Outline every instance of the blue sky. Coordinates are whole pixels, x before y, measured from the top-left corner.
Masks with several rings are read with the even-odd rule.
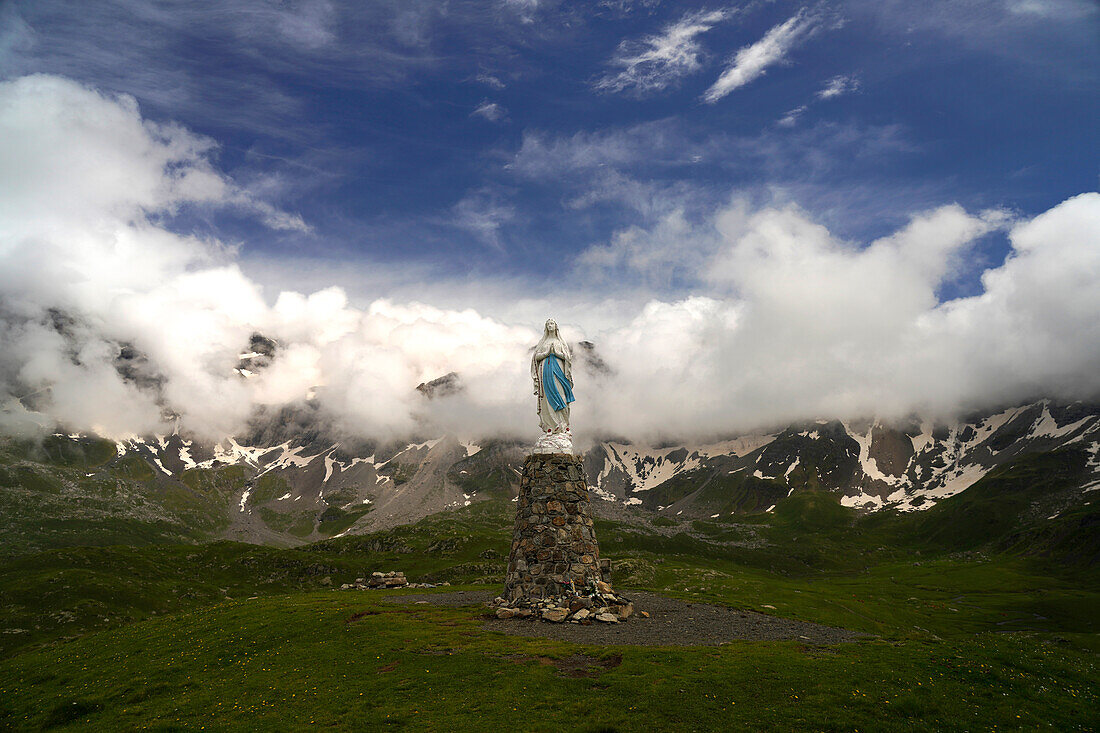
[[[336,270],[346,266],[408,267],[426,275],[518,277],[549,281],[577,275],[578,257],[633,226],[648,232],[672,211],[699,227],[731,198],[798,205],[838,237],[863,243],[897,230],[915,213],[956,201],[970,212],[996,207],[1029,217],[1096,186],[1100,148],[1100,11],[1087,0],[1005,0],[692,3],[666,0],[395,2],[95,2],[73,13],[71,3],[37,0],[5,4],[0,13],[0,70],[7,79],[37,71],[64,76],[107,92],[133,95],[147,120],[176,122],[217,142],[216,165],[246,189],[305,221],[309,231],[269,229],[254,217],[226,211],[182,210],[171,226],[238,243],[243,262],[307,261]],[[993,233],[971,251],[943,297],[975,292],[978,274],[1008,252],[1004,234]],[[689,292],[693,284],[671,275],[638,286]],[[732,72],[729,89],[715,85]]]

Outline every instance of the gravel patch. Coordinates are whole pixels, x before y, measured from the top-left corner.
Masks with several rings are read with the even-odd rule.
[[[685,602],[646,592],[627,592],[623,594],[633,602],[636,612],[628,621],[617,624],[595,624],[588,626],[567,623],[557,624],[530,619],[523,620],[486,618],[482,628],[519,636],[546,638],[584,644],[675,646],[718,645],[735,641],[770,641],[795,640],[810,644],[834,644],[871,636],[863,633],[718,605]],[[455,607],[485,604],[494,597],[494,593],[481,591],[458,591],[460,592],[406,595],[385,599],[389,603],[410,604],[424,601],[432,605]],[[642,618],[637,611],[647,611],[651,618]]]

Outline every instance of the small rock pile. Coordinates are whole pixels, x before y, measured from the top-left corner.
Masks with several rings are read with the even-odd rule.
[[[393,571],[385,573],[375,571],[369,578],[358,578],[352,583],[345,583],[340,586],[341,590],[355,589],[359,590],[397,588],[433,588],[439,586],[450,586],[449,581],[437,584],[427,583],[409,583],[404,573],[400,571]]]
[[[617,623],[625,621],[633,615],[635,610],[630,600],[613,592],[609,584],[602,581],[591,581],[583,590],[555,597],[507,599],[499,596],[487,604],[496,609],[495,616],[500,619],[537,619],[552,623],[570,623],[589,625],[595,623]],[[648,617],[648,613],[640,612],[641,616]]]

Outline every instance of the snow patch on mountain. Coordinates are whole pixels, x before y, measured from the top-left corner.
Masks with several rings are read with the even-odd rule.
[[[173,474],[165,468],[163,464],[159,458],[154,455],[152,459],[157,468],[165,475],[171,477]]]
[[[848,507],[881,509],[884,505],[883,501],[880,497],[860,492],[862,493],[852,496],[845,496],[840,499],[840,503],[844,506]]]
[[[670,448],[659,451],[627,444],[605,443],[609,463],[624,473],[631,486],[631,491],[636,492],[647,491],[665,482],[680,472],[698,467],[700,460],[698,451],[678,460],[671,457],[670,454],[685,451],[681,448]],[[600,473],[604,477],[608,474],[606,469]]]
[[[881,482],[890,486],[897,486],[904,482],[904,476],[896,476],[887,474],[880,470],[876,459],[870,456],[872,437],[876,423],[869,427],[866,433],[861,433],[854,430],[846,423],[842,423],[847,434],[859,444],[859,462],[865,475],[875,481]]]
[[[928,446],[934,442],[933,434],[933,423],[927,420],[921,422],[921,433],[910,438],[913,448],[915,454],[919,454]]]
[[[939,487],[923,492],[924,498],[940,499],[952,496],[964,490],[988,473],[988,469],[977,463],[954,468],[952,472],[943,476]]]
[[[1031,431],[1030,438],[1058,438],[1072,434],[1091,423],[1095,424],[1100,421],[1100,417],[1094,416],[1087,416],[1073,422],[1060,427],[1057,421],[1050,412],[1048,404],[1044,403],[1042,417],[1036,422]]]

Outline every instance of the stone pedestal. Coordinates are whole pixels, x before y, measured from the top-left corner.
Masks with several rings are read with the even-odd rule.
[[[589,583],[602,580],[598,547],[589,510],[589,494],[581,457],[564,454],[534,454],[527,457],[523,468],[504,596],[508,601],[556,597],[582,591]]]

